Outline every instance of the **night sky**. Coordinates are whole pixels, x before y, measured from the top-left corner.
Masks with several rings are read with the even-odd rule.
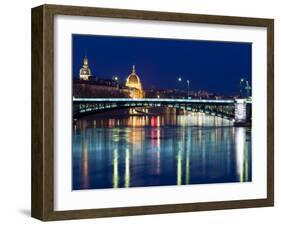
[[[92,74],[100,78],[111,79],[114,75],[118,75],[123,84],[126,78],[131,72],[132,65],[135,64],[136,68],[136,72],[140,78],[144,89],[155,88],[160,89],[164,88],[175,89],[187,89],[187,84],[186,80],[190,80],[190,90],[204,90],[218,94],[227,95],[239,95],[239,80],[242,77],[250,81],[251,86],[252,68],[252,47],[251,43],[225,42],[171,39],[122,37],[112,36],[80,35],[73,34],[72,37],[72,57],[73,65],[72,72],[74,77],[79,77],[79,70],[82,66],[85,54],[89,60],[89,64]],[[183,78],[181,84],[177,80],[178,76]]]

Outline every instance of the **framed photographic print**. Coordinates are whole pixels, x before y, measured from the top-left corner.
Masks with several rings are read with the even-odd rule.
[[[274,20],[268,19],[204,15],[51,5],[43,5],[32,9],[32,216],[45,221],[56,220],[180,212],[272,206],[274,202],[274,69]]]

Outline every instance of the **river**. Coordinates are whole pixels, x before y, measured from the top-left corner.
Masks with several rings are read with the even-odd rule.
[[[182,115],[136,116],[113,117],[93,116],[77,120],[73,127],[72,174],[72,190],[88,189],[117,188],[198,184],[240,182],[247,182],[252,180],[251,153],[251,129],[243,127],[234,127],[230,121],[213,116],[208,116],[201,113],[193,113]]]

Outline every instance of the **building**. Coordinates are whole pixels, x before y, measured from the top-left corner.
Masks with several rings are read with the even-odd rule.
[[[142,85],[139,77],[136,73],[135,66],[134,64],[132,67],[132,73],[127,77],[125,86],[129,88],[130,90],[130,97],[133,98],[144,98],[145,93],[144,92],[142,88]]]
[[[79,78],[82,80],[89,80],[89,78],[91,75],[91,70],[90,70],[87,57],[84,57],[82,69],[81,67],[79,74]]]

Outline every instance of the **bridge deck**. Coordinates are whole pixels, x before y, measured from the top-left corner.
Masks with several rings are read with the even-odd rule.
[[[108,103],[117,102],[122,103],[127,102],[125,103],[132,102],[140,102],[138,103],[145,102],[150,102],[165,103],[169,102],[178,103],[189,104],[187,103],[194,104],[234,104],[236,100],[232,99],[225,99],[221,100],[213,99],[172,99],[164,98],[166,99],[154,98],[143,98],[139,99],[123,98],[77,98],[73,97],[73,102],[78,103]],[[247,103],[251,103],[248,100]]]

